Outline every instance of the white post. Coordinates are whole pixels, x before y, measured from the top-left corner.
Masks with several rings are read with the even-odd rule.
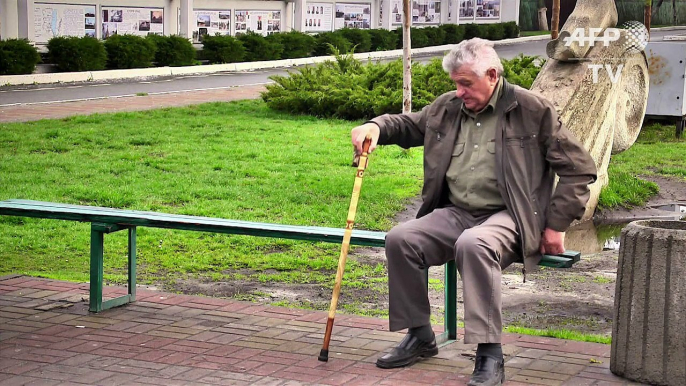
[[[450,0],[441,0],[440,5],[441,3],[441,9],[440,24],[447,24],[451,23],[451,22],[448,17],[450,10],[449,6]],[[453,2],[454,2],[458,0],[453,0]],[[452,14],[454,20],[454,14]]]
[[[295,29],[293,27],[294,19],[294,2],[290,1],[287,1],[285,11],[284,20],[282,23],[282,32],[289,32]]]
[[[383,29],[390,30],[392,29],[392,15],[393,17],[391,6],[391,0],[379,0],[381,1],[379,2],[383,4],[383,11],[381,28]]]
[[[192,39],[192,30],[191,25],[193,18],[194,0],[181,0],[180,6],[179,29],[179,35],[188,39]]]
[[[305,32],[304,24],[305,20],[306,4],[306,0],[295,0],[295,10],[293,28],[297,31]]]
[[[13,17],[17,14],[17,2],[12,0],[0,0],[0,37],[3,39],[18,38],[18,33],[17,18]]]
[[[403,0],[403,104],[402,113],[405,114],[411,112],[412,98],[412,89],[411,70],[412,66],[411,57],[411,46],[410,29],[412,22],[412,13],[410,0]]]
[[[17,3],[18,25],[18,38],[25,38],[31,41],[35,41],[33,20],[34,18],[33,12],[34,12],[34,0],[19,0]]]
[[[455,24],[460,24],[459,12],[460,8],[460,0],[453,0],[452,3],[452,11],[451,9],[452,23]],[[502,6],[501,4],[501,8],[502,10]]]

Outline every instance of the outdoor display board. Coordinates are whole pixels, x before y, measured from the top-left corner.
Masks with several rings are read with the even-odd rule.
[[[371,3],[336,3],[335,19],[334,22],[335,29],[347,28],[370,29],[371,27]]]
[[[333,3],[306,3],[305,30],[313,32],[332,31],[333,23]]]
[[[459,18],[463,20],[469,20],[500,19],[501,16],[500,11],[501,0],[460,0],[459,14]]]
[[[101,37],[104,39],[116,34],[131,34],[141,36],[145,36],[151,33],[160,34],[164,34],[164,13],[162,8],[119,7],[106,7],[102,6],[102,33]]]
[[[194,10],[193,32],[192,35],[193,42],[199,43],[202,35],[210,35],[214,36],[218,33],[224,35],[229,35],[231,32],[231,10]]]
[[[235,10],[235,31],[236,35],[252,31],[259,34],[266,35],[281,31],[281,11],[250,10]]]
[[[476,11],[475,13],[476,19],[500,19],[500,0],[476,0]]]
[[[440,23],[441,15],[441,0],[412,0],[412,24],[436,24]],[[393,24],[402,24],[402,0],[391,0],[391,6],[392,12],[391,16]]]
[[[34,25],[34,41],[37,43],[47,43],[51,38],[59,36],[75,36],[79,37],[86,36],[96,37],[96,8],[94,5],[76,4],[66,4],[34,3],[34,11],[33,15]]]

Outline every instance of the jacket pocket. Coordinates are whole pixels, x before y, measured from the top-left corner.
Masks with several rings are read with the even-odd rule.
[[[464,151],[465,145],[465,143],[457,143],[454,148],[452,153],[452,157],[457,157],[461,155]]]
[[[489,141],[487,144],[487,151],[491,154],[495,154],[495,141]]]

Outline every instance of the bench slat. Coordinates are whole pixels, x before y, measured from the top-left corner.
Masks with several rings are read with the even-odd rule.
[[[76,205],[69,205],[27,200],[8,200],[0,202],[0,215],[11,215],[88,222],[97,222],[130,226],[139,226],[244,235],[337,243],[342,243],[345,229],[322,227],[285,225],[221,219],[217,218],[159,213]],[[361,230],[353,230],[350,244],[378,247],[383,247],[385,243],[385,233]]]
[[[10,215],[86,222],[97,222],[130,226],[140,226],[171,229],[280,238],[335,243],[342,243],[345,229],[338,228],[286,225],[222,219],[217,218],[130,210],[26,200],[0,200],[0,215]],[[354,229],[352,233],[351,244],[375,247],[385,247],[385,232],[360,230]],[[568,251],[561,255],[544,255],[539,265],[556,268],[569,268],[579,260],[579,252]]]

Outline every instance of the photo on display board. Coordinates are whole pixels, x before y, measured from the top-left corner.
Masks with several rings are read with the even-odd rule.
[[[219,19],[226,20],[230,19],[230,12],[224,11],[220,11],[219,14]]]
[[[150,21],[145,20],[141,20],[138,25],[138,30],[141,31],[150,31]],[[134,27],[135,29],[135,24]]]
[[[164,23],[163,22],[163,12],[161,11],[151,11],[151,23],[158,24]]]
[[[85,32],[85,36],[94,38],[96,37],[96,33],[95,29],[87,29]]]
[[[95,17],[86,17],[85,20],[85,28],[88,29],[94,29],[95,27]]]
[[[210,15],[198,15],[197,20],[197,26],[200,27],[206,27],[210,26]]]
[[[86,12],[85,15],[85,17],[95,17],[95,13],[93,12]]]
[[[112,10],[110,14],[110,22],[122,22],[123,20],[123,11],[121,10]]]

